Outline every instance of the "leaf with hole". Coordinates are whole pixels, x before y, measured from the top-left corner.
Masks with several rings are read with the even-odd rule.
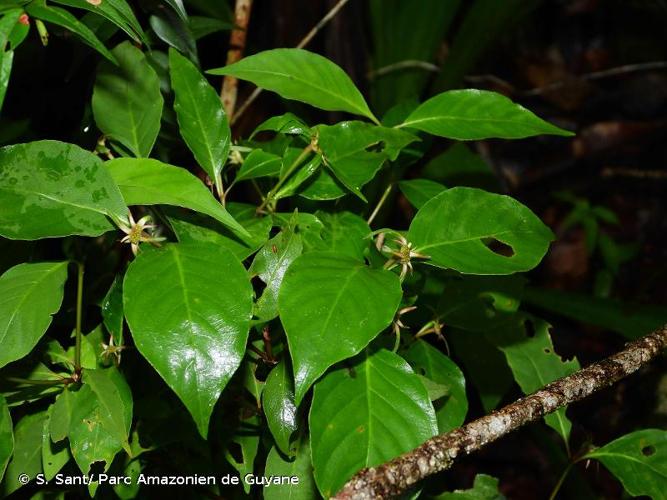
[[[207,244],[183,244],[179,243],[141,252],[129,267],[124,280],[123,291],[125,313],[136,347],[184,403],[191,414],[202,436],[206,436],[213,407],[227,383],[239,366],[244,354],[252,311],[252,288],[245,269],[229,250]]]
[[[68,443],[64,441],[55,444],[51,439],[50,430],[50,424],[53,405],[51,405],[47,411],[42,434],[42,445],[41,449],[42,455],[42,465],[45,478],[48,481],[52,480],[71,458]]]
[[[330,252],[310,252],[301,256],[294,261],[285,274],[279,294],[280,317],[287,336],[294,371],[296,403],[300,404],[309,387],[332,365],[358,353],[385,328],[390,325],[399,304],[402,294],[398,275],[385,270],[371,269],[364,263],[340,253]]]
[[[309,419],[312,458],[316,483],[323,496],[327,498],[337,492],[347,480],[362,468],[376,466],[414,448],[437,433],[438,427],[434,410],[425,387],[404,360],[392,352],[383,349],[370,354],[367,349],[349,363],[331,371],[316,384]]]
[[[412,112],[398,127],[416,129],[435,135],[458,140],[479,140],[491,138],[517,139],[544,134],[571,136],[571,132],[559,128],[541,119],[525,108],[513,102],[505,96],[494,92],[470,89],[448,91],[435,96],[423,103]]]
[[[616,476],[623,485],[628,494],[635,496],[646,495],[658,500],[665,497],[664,485],[667,480],[667,431],[656,429],[644,429],[627,434],[585,455],[582,459],[594,459],[599,461]]]
[[[108,218],[121,219],[127,218],[127,209],[116,184],[103,166],[103,162],[94,155],[74,145],[55,141],[39,141],[0,148],[0,235],[12,239],[25,239],[29,240],[72,235],[98,236],[115,228]]]
[[[92,108],[95,121],[100,130],[117,146],[122,154],[138,157],[146,157],[150,154],[160,129],[163,104],[159,78],[141,51],[126,41],[113,48],[112,53],[118,62],[119,66],[104,62],[99,67],[93,91]]]
[[[177,116],[180,133],[199,164],[213,181],[219,184],[221,172],[228,156],[231,144],[231,133],[228,120],[217,92],[206,80],[193,63],[173,49],[169,50],[169,62],[172,88],[175,95],[174,109]],[[222,186],[218,185],[218,189],[222,190]]]
[[[0,276],[0,367],[24,357],[32,350],[51,324],[52,317],[60,308],[63,298],[63,289],[67,274],[67,262],[58,262],[54,263],[26,263],[15,266]]]
[[[496,329],[486,333],[486,338],[495,345],[504,353],[515,379],[525,394],[531,394],[554,380],[567,376],[580,369],[579,362],[575,359],[565,361],[555,352],[549,331],[550,325],[544,321],[533,317],[522,316],[517,317],[511,322]],[[566,408],[562,408],[553,413],[545,416],[545,422],[561,436],[567,445],[572,424],[566,415]]]
[[[545,254],[554,235],[530,209],[508,196],[494,194],[473,188],[457,187],[442,192],[423,206],[412,221],[407,237],[416,251],[428,256],[427,264],[452,269],[467,274],[500,275],[530,270],[537,265]]]
[[[281,48],[261,52],[244,58],[233,64],[207,72],[216,75],[229,75],[244,80],[250,81],[259,87],[277,93],[285,98],[303,102],[327,111],[343,111],[364,116],[378,124],[377,120],[370,110],[362,95],[347,74],[338,66],[326,58],[315,53],[300,49]]]
[[[243,236],[250,236],[248,232],[235,220],[196,177],[184,169],[163,163],[157,160],[149,159],[120,158],[104,163],[119,188],[127,205],[155,205],[160,204],[173,205],[191,209],[197,212],[208,215]]]

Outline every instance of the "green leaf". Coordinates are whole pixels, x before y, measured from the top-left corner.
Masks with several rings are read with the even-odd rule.
[[[445,186],[437,182],[426,179],[413,179],[411,180],[400,181],[398,184],[401,191],[412,205],[416,208],[419,209],[427,202],[442,192],[446,190]]]
[[[287,135],[300,135],[309,140],[311,136],[311,129],[297,116],[289,112],[282,115],[271,117],[258,126],[253,132],[250,137],[251,139],[257,134],[263,131],[271,131]]]
[[[596,459],[603,463],[621,482],[628,493],[633,496],[649,496],[656,500],[665,498],[665,486],[667,479],[667,431],[656,429],[644,429],[625,435],[585,455],[582,459]]]
[[[498,179],[493,170],[479,155],[472,152],[465,143],[459,142],[450,147],[446,151],[430,160],[422,170],[422,176],[442,183],[448,186],[464,186],[475,187],[495,192],[500,190]]]
[[[42,436],[46,414],[45,410],[34,414],[27,415],[20,419],[14,428],[14,450],[12,458],[7,467],[4,482],[4,489],[0,486],[0,493],[4,497],[24,486],[19,480],[19,476],[26,474],[30,479],[34,479],[37,475],[43,472],[41,451],[42,445]]]
[[[82,383],[90,387],[96,396],[100,410],[101,423],[107,432],[123,445],[129,454],[129,434],[132,421],[133,405],[132,395],[129,387],[122,374],[114,368],[85,370]]]
[[[573,136],[571,132],[561,129],[541,119],[528,110],[500,94],[494,92],[471,89],[449,91],[437,95],[423,103],[413,111],[399,127],[416,129],[435,135],[458,140],[479,140],[493,138],[518,139],[543,134]]]
[[[278,295],[285,273],[294,260],[302,253],[303,246],[301,236],[295,232],[293,227],[287,227],[276,236],[270,240],[266,244],[256,255],[249,270],[250,276],[258,276],[266,285],[254,308],[254,315],[264,321],[268,321],[278,316]]]
[[[159,131],[163,105],[159,79],[143,53],[126,40],[111,51],[119,63],[118,67],[108,63],[103,63],[98,70],[92,97],[92,108],[96,124],[106,136],[136,157],[147,157],[151,152]]]
[[[265,385],[265,381],[258,380],[256,370],[261,366],[261,362],[258,356],[249,354],[243,362],[240,369],[242,373],[243,383],[244,386],[253,397],[258,409],[261,409],[261,398]],[[257,340],[251,343],[256,348],[260,349],[263,344],[263,340]]]
[[[447,492],[434,498],[433,500],[503,500],[506,498],[499,492],[498,479],[484,474],[478,474],[475,476],[473,488],[465,490],[456,490],[451,492]]]
[[[4,52],[7,47],[7,41],[8,43],[12,31],[18,22],[23,10],[19,8],[12,8],[4,12],[0,13],[0,52]]]
[[[194,39],[198,40],[208,35],[218,32],[231,30],[235,26],[231,23],[225,22],[215,18],[200,16],[189,16],[188,23],[191,32]]]
[[[304,183],[316,173],[322,164],[322,156],[318,154],[314,156],[304,164],[297,169],[296,173],[290,176],[280,189],[273,196],[274,200],[277,200],[294,195]],[[297,148],[289,148],[283,159],[283,168],[281,171],[281,177],[286,174],[285,167],[290,165],[293,158],[287,161],[292,155],[292,152]],[[306,197],[314,197],[311,191]]]
[[[294,368],[296,402],[298,406],[310,386],[333,364],[357,354],[391,322],[398,307],[402,294],[398,276],[388,271],[368,268],[364,263],[340,253],[330,252],[310,252],[296,259],[285,274],[279,294],[280,317],[286,333]]]
[[[175,96],[174,110],[176,111],[180,133],[199,164],[214,182],[220,183],[220,175],[229,153],[231,142],[231,133],[228,120],[223,108],[219,95],[210,85],[192,62],[174,50],[169,49],[169,58],[171,81]],[[218,185],[218,189],[222,189],[222,185]]]
[[[511,320],[518,309],[521,301],[525,279],[519,275],[509,276],[455,276],[445,282],[437,304],[436,310],[441,321],[447,325],[473,331],[487,331]]]
[[[153,31],[157,37],[171,47],[186,55],[191,60],[198,63],[196,41],[190,31],[189,24],[169,10],[161,9],[156,14],[149,17],[149,23]]]
[[[72,420],[72,415],[74,411],[74,403],[77,396],[72,391],[70,387],[65,387],[63,391],[56,397],[55,401],[49,409],[50,414],[49,427],[51,440],[55,443],[61,442],[68,436]]]
[[[254,462],[257,455],[260,437],[257,431],[260,427],[261,422],[260,417],[256,415],[242,421],[234,434],[230,439],[231,443],[236,444],[241,453],[240,457],[234,456],[229,450],[229,446],[225,449],[224,454],[227,460],[238,472],[240,477],[244,478],[255,471]],[[250,494],[250,485],[247,481],[243,481],[243,488],[246,494]],[[241,458],[241,462],[236,459]]]
[[[63,27],[79,36],[82,41],[101,54],[113,64],[118,64],[116,58],[87,26],[81,22],[73,15],[66,10],[58,7],[47,6],[45,0],[37,0],[31,2],[26,6],[26,10],[29,15],[35,18]]]
[[[116,345],[122,344],[123,334],[123,326],[124,318],[122,298],[122,277],[117,275],[102,302],[101,306],[101,310],[104,324],[110,334],[114,337]]]
[[[274,447],[269,451],[266,462],[265,475],[270,476],[294,477],[299,478],[296,485],[291,481],[287,484],[280,484],[272,485],[264,490],[264,500],[311,500],[318,497],[317,490],[314,480],[310,454],[310,446],[307,439],[303,439],[294,457],[288,460]]]
[[[367,117],[374,122],[378,123],[361,94],[349,77],[340,67],[324,57],[302,49],[288,49],[282,48],[265,51],[244,58],[234,64],[208,71],[208,73],[218,75],[228,75],[250,81],[259,87],[275,92],[287,99],[297,100],[328,111],[344,111]]]
[[[249,237],[238,236],[212,218],[198,214],[172,210],[168,211],[168,217],[170,224],[180,243],[211,243],[229,249],[239,260],[243,260],[260,248],[269,238],[272,222],[269,217],[261,217],[256,214],[256,206],[242,203],[227,203],[226,208],[235,220],[241,224],[251,236]]]
[[[254,149],[245,159],[234,180],[235,183],[240,181],[269,176],[278,176],[281,170],[282,160],[280,156],[265,152],[260,149]]]
[[[124,282],[124,306],[127,321],[137,348],[179,397],[191,413],[202,436],[207,435],[209,421],[213,408],[223,389],[240,364],[244,354],[252,311],[252,289],[245,269],[229,250],[205,244],[168,244],[159,249],[142,252],[129,267]]]
[[[98,236],[114,227],[106,217],[126,219],[127,209],[116,185],[103,166],[101,160],[94,155],[74,145],[53,141],[39,141],[0,148],[0,235],[12,239],[35,239],[73,235]]]
[[[445,433],[460,426],[464,422],[468,408],[465,385],[465,380],[462,372],[451,359],[423,340],[418,340],[412,344],[403,357],[411,366],[416,373],[423,376],[432,381],[445,387],[447,391],[445,398],[434,401],[434,405],[440,433]]]
[[[148,40],[132,10],[125,0],[105,0],[96,5],[84,0],[51,0],[55,3],[71,7],[79,8],[96,14],[111,22],[122,30],[137,42],[148,45]]]
[[[244,236],[250,236],[248,232],[238,223],[212,195],[198,178],[184,169],[163,163],[157,160],[151,159],[118,158],[104,163],[119,188],[127,205],[153,205],[160,204],[173,205],[191,209],[210,216],[226,226]]]
[[[366,350],[351,362],[349,366],[342,366],[327,374],[315,387],[309,420],[312,458],[316,483],[323,496],[327,498],[339,490],[351,476],[363,468],[378,465],[414,448],[437,433],[438,429],[434,410],[424,385],[402,358],[391,352],[383,349],[371,354]]]
[[[13,58],[14,52],[10,50],[6,52],[0,51],[0,111],[2,107],[8,86],[13,62]]]
[[[429,201],[421,208],[411,223],[407,238],[414,246],[416,251],[430,257],[427,263],[439,267],[453,269],[466,274],[501,275],[530,270],[538,264],[547,250],[553,234],[532,211],[517,201],[507,196],[494,194],[472,188],[457,187],[445,191]],[[511,248],[512,253],[509,257],[495,252],[488,246],[499,242]]]
[[[262,398],[264,411],[269,429],[274,438],[277,448],[286,455],[292,455],[294,451],[290,446],[291,437],[298,427],[297,410],[294,399],[294,386],[291,373],[287,364],[285,359],[272,369],[267,378]]]
[[[617,332],[630,339],[636,339],[649,333],[667,323],[667,307],[660,305],[655,305],[632,303],[615,299],[595,297],[585,294],[548,289],[530,287],[526,291],[524,298],[525,302],[536,307],[588,324],[594,325]]]
[[[52,442],[50,432],[50,425],[52,410],[54,405],[51,405],[47,411],[46,417],[44,420],[44,424],[42,436],[42,465],[45,478],[48,482],[55,477],[55,476],[70,459],[71,455],[69,451],[68,443],[64,442],[56,443]]]
[[[554,380],[571,374],[580,369],[579,362],[575,359],[563,361],[559,355],[555,353],[549,332],[550,325],[544,321],[533,317],[520,316],[510,323],[486,334],[487,339],[498,347],[505,355],[515,379],[525,394],[531,394]],[[566,415],[566,408],[561,408],[554,413],[545,416],[545,422],[560,434],[567,446],[571,428],[571,423]]]
[[[67,277],[67,262],[57,262],[55,263],[30,263],[20,264],[11,268],[0,277],[0,367],[24,357],[32,350],[51,324],[52,317],[61,307],[64,283]]]
[[[405,146],[419,139],[415,136],[400,130],[377,126],[358,121],[347,121],[331,126],[321,125],[316,128],[318,136],[318,146],[321,150],[328,169],[321,169],[307,184],[300,194],[310,199],[333,199],[343,196],[350,190],[360,195],[359,189],[371,180],[386,161],[394,161]]]
[[[315,215],[322,223],[321,231],[317,232],[312,231],[304,233],[304,244],[309,251],[316,250],[328,250],[337,252],[360,260],[364,260],[364,253],[371,241],[370,236],[371,230],[367,222],[357,215],[350,212],[341,212],[329,213],[318,210]]]
[[[8,463],[13,453],[14,447],[14,441],[12,420],[7,403],[4,397],[0,394],[0,483],[2,480]]]

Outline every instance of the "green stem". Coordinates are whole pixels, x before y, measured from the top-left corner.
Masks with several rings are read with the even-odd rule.
[[[393,184],[389,184],[389,185],[384,192],[373,211],[366,222],[370,225],[373,221],[379,212],[389,195],[393,187]]]
[[[561,488],[569,472],[572,468],[576,462],[572,462],[567,466],[556,484],[549,497],[549,500],[555,500],[556,496]]]
[[[78,262],[77,290],[76,309],[75,349],[75,357],[74,361],[75,367],[75,374],[78,375],[81,371],[81,355],[82,333],[81,331],[82,315],[83,285],[84,269],[84,265],[82,262]]]
[[[256,211],[260,212],[271,202],[274,195],[284,183],[294,172],[298,168],[309,153],[313,151],[313,146],[309,143],[295,160],[288,168],[284,175],[279,180],[276,184],[267,194],[262,203]]]
[[[41,385],[52,386],[57,385],[64,384],[67,379],[65,378],[56,380],[36,379],[34,380],[15,377],[6,377],[8,381],[20,384],[35,385]]]
[[[225,202],[226,192],[225,194],[223,183],[222,184],[221,172],[217,172],[215,175],[215,179],[214,181],[219,200],[223,206],[224,208],[225,204]]]

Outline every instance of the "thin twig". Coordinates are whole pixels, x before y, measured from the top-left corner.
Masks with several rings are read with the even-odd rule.
[[[379,212],[385,202],[393,187],[393,184],[389,184],[389,185],[384,192],[381,197],[378,203],[368,218],[367,221],[369,227]]]
[[[297,45],[296,48],[302,48],[308,44],[312,39],[342,8],[349,0],[339,0],[325,15],[304,37]],[[253,91],[240,107],[235,115],[231,116],[230,123],[233,125],[237,120],[256,99],[261,93],[263,89],[259,88],[255,88]]]
[[[346,499],[364,500],[386,498],[397,496],[426,477],[451,467],[457,458],[474,452],[526,424],[569,404],[585,398],[597,391],[609,386],[633,373],[659,355],[667,346],[667,325],[650,334],[630,343],[620,352],[590,366],[551,383],[534,393],[518,400],[503,408],[448,433],[433,437],[417,448],[377,467],[363,469],[350,480],[334,498],[339,500]]]
[[[415,60],[403,60],[377,69],[368,73],[368,79],[374,79],[383,76],[387,74],[405,69],[419,69],[430,72],[439,72],[440,68],[436,65],[427,61]]]
[[[81,373],[81,360],[82,338],[82,314],[84,265],[84,264],[78,261],[77,266],[78,273],[77,278],[76,314],[75,327],[75,350],[74,363],[75,367],[74,376],[77,380]]]
[[[246,41],[247,28],[249,21],[252,5],[252,0],[236,0],[235,11],[235,27],[232,31],[230,37],[230,46],[227,54],[226,65],[232,64],[240,60],[244,52]],[[238,87],[238,82],[237,78],[228,75],[224,77],[221,92],[221,98],[225,111],[231,121],[233,118],[237,97]]]

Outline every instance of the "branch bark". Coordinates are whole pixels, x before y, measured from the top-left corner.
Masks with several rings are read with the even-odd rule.
[[[230,37],[230,46],[227,55],[226,66],[241,60],[245,48],[247,29],[250,17],[252,6],[252,0],[236,0],[235,9],[235,23],[236,27],[232,30]],[[221,99],[226,113],[231,121],[234,114],[237,97],[238,87],[238,79],[228,75],[224,77],[221,92]]]
[[[350,480],[334,498],[339,500],[348,499],[363,500],[395,497],[428,476],[451,467],[458,457],[470,454],[505,435],[562,407],[585,398],[599,390],[605,388],[626,377],[648,363],[667,348],[667,325],[650,334],[630,343],[620,352],[570,375],[550,383],[538,391],[453,431],[433,437],[417,448],[377,467],[363,469]]]

